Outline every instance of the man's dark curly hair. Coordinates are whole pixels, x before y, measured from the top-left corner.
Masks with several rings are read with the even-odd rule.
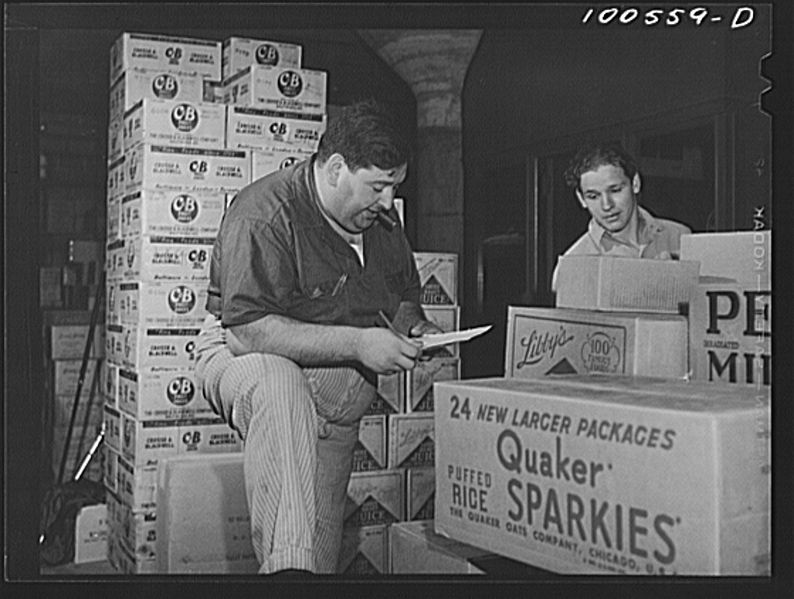
[[[638,167],[634,158],[619,144],[614,143],[604,144],[591,143],[580,148],[572,159],[564,175],[566,183],[569,187],[580,189],[581,174],[605,165],[611,165],[622,168],[626,176],[631,180],[638,171]]]
[[[320,164],[325,163],[332,154],[338,153],[344,157],[347,167],[353,172],[361,168],[376,167],[383,170],[388,170],[406,164],[410,157],[410,145],[393,116],[380,104],[371,99],[362,101],[343,107],[338,116],[329,119],[328,126],[319,143],[317,159]]]

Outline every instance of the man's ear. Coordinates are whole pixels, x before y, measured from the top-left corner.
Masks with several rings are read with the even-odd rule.
[[[641,179],[639,173],[635,173],[635,174],[632,180],[632,188],[634,195],[639,194],[639,193],[641,189]]]
[[[583,196],[579,190],[580,189],[576,189],[575,193],[578,200],[582,208],[583,208],[587,209],[587,205],[585,201],[584,200]]]
[[[338,184],[342,173],[346,167],[346,164],[343,156],[338,153],[333,153],[328,159],[325,166],[326,174],[326,178],[329,185],[336,187]]]

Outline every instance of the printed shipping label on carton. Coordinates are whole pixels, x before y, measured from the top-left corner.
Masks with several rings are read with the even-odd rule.
[[[136,465],[127,460],[123,454],[118,458],[118,477],[117,486],[120,502],[134,510],[154,510],[157,506],[157,498],[156,494],[157,484],[157,465],[150,466]]]
[[[120,283],[119,288],[119,297],[122,308],[122,321],[124,325],[170,328],[187,328],[200,327],[207,314],[206,309],[207,289],[205,283],[171,283],[142,281],[131,283]]]
[[[255,574],[259,568],[251,541],[251,526],[245,491],[242,453],[200,456],[180,456],[164,460],[160,466],[157,481],[157,541],[155,550],[158,574],[209,574],[242,573]]]
[[[420,468],[409,468],[405,470],[406,492],[406,520],[433,520],[435,512],[435,467],[422,467]]]
[[[132,370],[150,367],[173,367],[185,369],[193,369],[195,362],[195,345],[200,329],[196,328],[154,328],[135,326],[125,326],[123,334],[123,351],[122,360],[125,367]]]
[[[225,148],[226,118],[226,106],[209,103],[199,103],[143,98],[123,114],[123,151],[128,152],[141,143],[148,143],[171,146],[212,148],[221,149]]]
[[[590,310],[556,309],[509,306],[505,360],[505,376],[527,379],[556,374],[585,374],[589,373],[652,376],[667,378],[685,378],[688,369],[687,352],[688,341],[686,317],[676,315],[602,312]]]
[[[227,78],[223,83],[224,89],[224,100],[226,104],[266,109],[287,113],[322,115],[326,113],[326,101],[327,73],[324,71],[305,69],[273,67],[261,65],[253,65]]]
[[[84,353],[90,325],[77,324],[73,325],[53,325],[49,326],[50,344],[50,359],[57,360],[82,359]],[[105,348],[105,330],[100,322],[94,329],[94,337],[92,341],[89,357],[94,358],[103,357]]]
[[[540,378],[532,381],[513,379],[487,379],[439,383],[436,387],[436,497],[435,528],[440,534],[552,571],[570,573],[683,574],[765,574],[769,563],[770,457],[770,398],[751,389],[655,379],[630,379],[590,376]]]
[[[293,148],[298,148],[307,152],[315,152],[326,126],[324,115],[296,115],[296,117],[286,117],[277,112],[239,106],[229,106],[227,111],[226,134],[226,148],[247,148],[266,151],[272,149],[274,145],[286,145]]]
[[[760,277],[763,282],[770,282],[772,234],[769,230],[715,233],[700,233],[681,236],[681,260],[700,261],[700,275],[732,278],[741,283],[756,283]]]
[[[686,261],[594,256],[561,256],[558,263],[556,302],[557,308],[576,308],[599,310],[680,313],[681,305],[688,302],[692,289],[698,282],[699,262]]]
[[[225,209],[226,191],[190,190],[164,190],[142,189],[126,196],[121,201],[121,237],[127,239],[139,236],[216,237]]]
[[[472,563],[471,559],[491,555],[488,551],[449,539],[435,533],[432,521],[418,521],[396,523],[390,527],[390,552],[392,567],[392,574],[481,574],[484,572]]]
[[[389,469],[408,467],[432,466],[434,463],[435,447],[434,418],[432,413],[417,412],[408,414],[395,414],[389,416],[388,449],[388,465]]]
[[[122,527],[116,530],[123,545],[139,562],[154,561],[156,557],[157,529],[157,517],[156,510],[134,510],[128,505],[121,501],[119,508],[121,515]]]
[[[117,407],[118,379],[119,367],[106,361],[102,361],[101,387],[103,396],[104,394],[105,403],[113,407]]]
[[[300,68],[302,59],[302,46],[297,44],[274,41],[259,40],[239,37],[229,37],[222,43],[222,78],[226,79],[252,65],[261,65],[286,68]]]
[[[345,575],[363,576],[368,575],[380,575],[390,573],[388,554],[388,541],[389,527],[385,524],[344,530],[337,571]]]
[[[690,364],[694,380],[725,383],[743,383],[770,386],[772,378],[772,304],[770,279],[763,281],[741,284],[731,281],[704,283],[699,284],[694,291],[689,313],[690,345]],[[702,281],[710,280],[707,276]]]
[[[114,493],[117,491],[118,465],[119,453],[115,450],[111,448],[106,444],[102,444],[102,451],[104,455],[103,462],[103,483],[106,489]],[[110,505],[110,500],[108,497],[108,502]]]
[[[122,153],[115,161],[110,162],[107,171],[107,187],[106,196],[109,203],[112,200],[122,198],[125,192],[125,171],[124,167],[126,158]]]
[[[214,239],[209,237],[183,237],[147,236],[125,240],[126,262],[121,276],[128,281],[145,281],[171,283],[206,283],[209,279],[209,267]]]
[[[119,366],[123,365],[124,341],[124,327],[120,324],[110,323],[106,325],[106,361],[114,365]]]
[[[458,255],[453,253],[421,252],[413,252],[420,279],[421,290],[420,303],[424,305],[457,305]]]
[[[139,420],[180,420],[204,417],[213,417],[214,413],[210,405],[205,400],[197,384],[193,370],[168,367],[151,367],[136,371],[130,370],[120,370],[119,409]]]
[[[393,470],[374,472],[361,472],[351,474],[344,510],[344,528],[357,528],[374,525],[389,524],[403,519],[404,509],[403,471]]]
[[[251,176],[251,180],[255,181],[266,175],[284,168],[287,168],[297,163],[307,159],[311,156],[312,151],[299,147],[295,147],[285,144],[273,144],[268,150],[250,150],[251,164],[250,170]]]
[[[105,262],[105,266],[106,282],[112,282],[121,281],[122,273],[126,259],[126,257],[123,239],[116,239],[108,243],[106,247]]]
[[[140,68],[197,72],[203,78],[220,79],[222,61],[221,42],[215,40],[156,35],[124,32],[118,37],[110,49],[110,61],[109,80],[112,84],[122,72],[135,68]]]
[[[108,126],[107,160],[109,164],[111,164],[118,160],[123,154],[124,149],[123,142],[124,127],[122,118],[110,119]]]
[[[109,94],[109,120],[123,120],[125,113],[141,100],[145,98],[150,99],[170,100],[195,104],[204,102],[204,78],[194,71],[173,71],[156,69],[132,68],[124,71],[112,85]]]
[[[432,306],[422,305],[426,318],[430,321],[434,323],[444,332],[450,332],[459,330],[460,308],[457,306],[442,306],[438,305]],[[435,357],[457,357],[459,354],[459,343],[454,343],[427,351],[426,353]]]
[[[107,201],[107,216],[106,237],[108,242],[114,241],[121,238],[121,198],[114,198]]]
[[[353,451],[353,472],[359,472],[385,469],[387,460],[386,435],[386,415],[365,415],[361,420],[359,430],[358,439]]]
[[[52,361],[53,375],[53,391],[55,395],[70,395],[73,399],[77,390],[82,364],[82,359],[77,360],[56,360]],[[89,359],[86,364],[81,391],[82,398],[101,393],[101,377],[97,359]]]
[[[156,466],[161,458],[178,454],[208,454],[241,451],[241,444],[237,433],[218,417],[207,417],[176,421],[166,420],[139,421],[131,417],[122,416],[122,457],[133,465],[143,467]]]
[[[406,387],[406,412],[432,412],[434,408],[433,382],[460,379],[460,358],[435,357],[428,360],[417,361],[415,368],[405,373]]]
[[[127,155],[125,163],[125,191],[127,195],[143,188],[171,191],[189,188],[195,190],[236,191],[246,186],[250,181],[250,160],[246,150],[224,150],[155,145],[144,143],[131,150]]]
[[[103,443],[118,452],[121,452],[122,440],[122,425],[120,412],[111,406],[105,405],[103,409],[104,418],[105,434]]]

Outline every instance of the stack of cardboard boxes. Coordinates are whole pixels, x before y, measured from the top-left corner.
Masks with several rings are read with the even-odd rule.
[[[509,308],[505,377],[436,384],[436,533],[558,573],[688,574],[693,575],[768,575],[770,562],[770,419],[771,329],[769,232],[690,235],[682,240],[681,262],[592,257],[561,258],[556,309]]]
[[[460,375],[460,361],[457,344],[435,349],[410,372],[379,377],[378,397],[362,420],[358,444],[356,448],[345,514],[345,532],[339,570],[348,574],[383,574],[391,572],[390,546],[391,528],[401,522],[433,519],[435,481],[434,466],[434,411],[433,382],[458,379]],[[445,332],[459,330],[458,284],[458,260],[455,254],[417,251],[414,255],[420,279],[422,307],[428,319],[434,322]]]

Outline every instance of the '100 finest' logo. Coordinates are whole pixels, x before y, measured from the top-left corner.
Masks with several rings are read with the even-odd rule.
[[[581,349],[581,356],[584,364],[588,372],[597,372],[612,373],[617,372],[620,366],[621,358],[620,351],[614,338],[602,332],[595,332],[587,337]]]

